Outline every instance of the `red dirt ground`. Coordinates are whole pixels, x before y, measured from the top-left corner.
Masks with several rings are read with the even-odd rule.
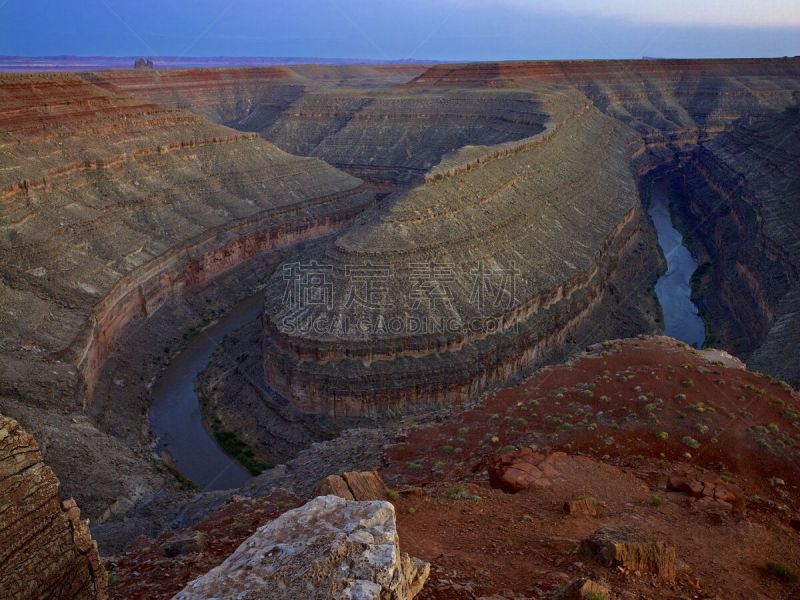
[[[395,504],[402,551],[431,562],[431,577],[418,598],[446,600],[484,598],[548,598],[572,579],[585,576],[604,583],[622,598],[661,599],[697,598],[800,599],[800,586],[777,579],[766,571],[765,561],[778,561],[800,572],[800,534],[788,522],[799,514],[800,396],[765,376],[717,363],[669,338],[657,337],[607,342],[603,350],[576,358],[568,364],[543,369],[520,385],[486,394],[476,406],[435,424],[407,426],[387,450],[388,466],[381,472],[388,485],[402,492]],[[195,528],[206,531],[212,543],[207,553],[167,559],[154,553],[159,543],[144,540],[108,567],[122,581],[111,588],[113,598],[168,598],[188,581],[221,561],[258,526],[281,513],[287,506],[266,500],[236,500]],[[632,524],[675,546],[684,566],[675,584],[656,581],[647,574],[605,568],[576,552],[578,541],[603,525]],[[569,454],[551,486],[509,494],[489,488],[486,466],[499,450],[530,445],[544,453],[562,451]],[[745,516],[701,508],[693,498],[663,489],[669,472],[687,465],[715,472],[741,491],[747,501]],[[562,511],[563,502],[586,494],[595,498],[602,509],[598,518],[567,516]],[[466,498],[449,499],[458,484]]]
[[[667,337],[608,342],[604,351],[580,357],[564,365],[546,368],[520,385],[487,394],[476,407],[453,416],[449,422],[408,429],[387,452],[392,463],[382,474],[391,486],[422,486],[423,497],[406,496],[396,503],[402,549],[433,564],[432,576],[419,598],[477,598],[499,593],[502,598],[540,598],[580,575],[604,581],[614,590],[636,598],[785,598],[799,591],[765,572],[766,560],[783,562],[797,572],[800,567],[800,534],[787,524],[798,508],[800,417],[798,395],[763,375],[707,362],[702,355]],[[673,586],[659,584],[646,577],[609,570],[572,551],[580,539],[602,525],[635,524],[673,545],[690,570]],[[577,469],[551,488],[535,488],[513,495],[490,489],[485,466],[505,446],[532,446],[546,453],[557,450],[592,458],[593,468]],[[746,519],[702,511],[686,495],[664,491],[668,473],[687,464],[720,473],[747,496]],[[563,502],[588,493],[605,505],[598,519],[568,517],[562,513]],[[482,502],[443,499],[447,485],[470,480],[470,492],[482,497]],[[700,446],[692,448],[681,440],[691,436]],[[662,506],[653,506],[651,495],[661,497]]]

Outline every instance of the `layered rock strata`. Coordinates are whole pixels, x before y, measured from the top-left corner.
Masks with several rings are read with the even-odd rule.
[[[443,160],[423,173],[424,186],[392,196],[391,208],[376,218],[363,220],[329,247],[303,256],[274,278],[265,317],[264,363],[267,381],[304,411],[342,416],[375,415],[407,410],[409,404],[437,404],[474,397],[478,390],[503,381],[534,363],[588,318],[605,288],[598,282],[613,280],[618,257],[623,256],[640,224],[634,185],[613,191],[607,182],[627,180],[614,165],[632,164],[640,175],[662,164],[686,160],[702,142],[731,129],[743,115],[757,119],[793,104],[800,84],[800,62],[796,58],[764,61],[583,61],[449,65],[433,67],[403,89],[438,97],[495,94],[501,115],[526,115],[525,102],[538,114],[543,130],[531,136],[508,135],[503,142],[485,146],[477,142],[441,156]],[[318,123],[331,112],[287,109],[264,136],[277,135],[282,127],[306,127],[319,135],[312,144],[294,149],[301,153],[317,153],[346,132],[345,140],[368,130],[359,120],[373,115],[378,128],[395,114],[378,97],[354,108],[344,95],[318,93],[301,98],[291,106],[334,104],[348,114],[333,136]],[[474,279],[484,277],[487,263],[496,275],[512,262],[525,281],[516,300],[503,310],[477,313],[468,303],[480,297]],[[300,280],[306,267],[323,269],[317,274],[324,283],[324,305],[287,307],[286,299],[308,290],[291,289],[287,282]],[[568,235],[584,243],[571,249],[553,236],[573,212],[558,194],[565,189],[573,191],[584,221],[570,221]],[[551,236],[566,269],[544,260],[537,244]],[[607,220],[597,212],[628,198],[632,212]],[[609,135],[585,125],[601,123],[600,112],[615,120],[615,134]],[[377,308],[367,294],[402,296],[401,302]],[[602,147],[603,168],[582,164]],[[557,204],[565,212],[536,212],[541,201]],[[598,251],[588,262],[574,261],[572,252],[591,254],[593,246]],[[488,317],[496,330],[487,335],[478,322]],[[582,185],[590,186],[601,201],[582,196]],[[518,103],[514,110],[504,110],[511,92]],[[562,168],[539,172],[538,164],[558,165]],[[346,156],[350,147],[341,145],[338,156]],[[352,336],[347,329],[368,329]],[[413,107],[420,98],[404,98]],[[596,235],[605,226],[607,236]]]
[[[630,158],[637,141],[628,129],[603,114],[577,94],[564,91],[541,98],[550,110],[548,129],[535,136],[498,147],[469,148],[446,158],[446,166],[408,193],[391,196],[387,210],[361,218],[332,244],[305,253],[274,276],[268,286],[263,349],[266,379],[273,388],[305,411],[340,416],[378,416],[419,406],[467,400],[488,385],[501,382],[525,369],[562,341],[592,313],[624,254],[639,234],[641,216]],[[606,149],[603,164],[585,159],[598,147]]]
[[[13,420],[0,414],[0,528],[0,589],[3,598],[9,600],[31,600],[45,597],[69,600],[101,600],[108,597],[106,573],[99,559],[97,545],[91,538],[87,521],[80,520],[80,510],[72,499],[60,501],[58,497],[59,482],[49,467],[44,464],[36,441]]]
[[[375,195],[359,181],[317,160],[290,156],[250,133],[238,133],[181,109],[169,109],[129,96],[118,96],[70,74],[5,75],[0,82],[0,289],[2,300],[0,345],[4,353],[0,392],[48,405],[66,406],[71,396],[80,402],[90,397],[101,366],[124,330],[133,322],[152,314],[167,300],[261,253],[331,231],[371,205]]]

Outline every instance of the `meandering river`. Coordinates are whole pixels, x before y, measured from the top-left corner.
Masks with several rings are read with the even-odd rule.
[[[699,265],[696,260],[684,245],[681,233],[673,227],[669,210],[669,200],[666,186],[660,181],[656,181],[651,193],[649,214],[655,226],[659,242],[667,262],[667,270],[658,280],[655,286],[655,291],[662,308],[664,321],[664,335],[671,336],[696,348],[701,347],[705,339],[705,326],[698,313],[697,306],[691,301],[691,277]]]
[[[263,305],[260,293],[238,304],[217,322],[189,340],[181,353],[175,357],[153,387],[153,402],[149,413],[151,428],[158,438],[160,448],[169,452],[177,468],[203,490],[228,489],[241,486],[250,479],[249,473],[224,453],[204,427],[195,387],[197,376],[206,366],[216,348],[225,336],[258,317]],[[705,337],[705,328],[696,306],[691,300],[690,278],[699,265],[683,243],[682,235],[673,227],[669,211],[667,189],[657,181],[652,191],[649,213],[657,231],[658,241],[666,258],[668,269],[657,281],[655,291],[662,307],[665,327],[664,334],[680,340],[694,347],[701,347]]]
[[[227,334],[256,319],[264,305],[261,293],[245,300],[234,307],[218,321],[189,340],[184,350],[173,359],[153,388],[153,400],[149,414],[151,427],[159,441],[159,447],[169,453],[179,471],[204,490],[229,489],[242,486],[251,477],[249,473],[224,453],[204,427],[195,387],[197,376],[206,366],[216,348]]]

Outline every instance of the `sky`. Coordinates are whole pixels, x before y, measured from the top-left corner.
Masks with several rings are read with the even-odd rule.
[[[106,56],[233,56],[459,60],[464,61],[487,60],[667,57],[751,57],[800,55],[800,0],[568,0],[563,2],[530,0],[47,0],[0,0],[0,55],[41,56],[55,55]]]

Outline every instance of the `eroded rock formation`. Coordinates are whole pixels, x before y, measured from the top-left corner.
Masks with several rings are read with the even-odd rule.
[[[332,495],[317,497],[302,507],[285,513],[260,529],[248,539],[223,563],[191,583],[175,596],[173,600],[230,599],[321,600],[355,598],[382,600],[411,600],[422,588],[429,572],[429,564],[400,553],[393,505],[384,501],[352,502]]]
[[[44,464],[36,441],[13,420],[0,414],[0,595],[7,600],[32,600],[45,597],[69,600],[99,600],[107,598],[107,583],[105,570],[100,562],[96,543],[92,540],[87,521],[80,520],[80,510],[71,498],[62,502],[58,497],[59,482],[49,467]]]

